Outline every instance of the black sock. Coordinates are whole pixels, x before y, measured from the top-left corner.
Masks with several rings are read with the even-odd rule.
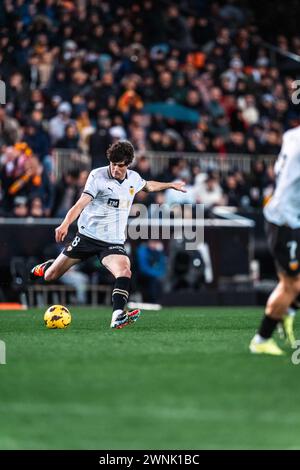
[[[118,277],[116,280],[112,294],[113,307],[113,311],[120,310],[118,309],[124,310],[126,304],[128,300],[130,287],[130,278],[126,277]]]
[[[258,331],[258,333],[262,338],[267,339],[271,338],[272,335],[279,321],[279,320],[274,319],[267,315],[264,315],[260,327]]]

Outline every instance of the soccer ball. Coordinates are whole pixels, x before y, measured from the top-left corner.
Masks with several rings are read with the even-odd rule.
[[[54,305],[50,307],[49,307],[45,313],[44,315],[44,319],[45,325],[47,328],[54,329],[62,329],[68,327],[71,322],[71,315],[69,310],[65,307],[61,305]]]

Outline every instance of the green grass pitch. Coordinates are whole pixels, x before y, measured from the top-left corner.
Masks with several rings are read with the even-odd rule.
[[[300,366],[292,365],[290,349],[284,357],[253,356],[248,353],[248,345],[264,310],[257,308],[166,308],[159,312],[145,312],[135,325],[121,330],[109,330],[110,310],[72,307],[72,325],[67,330],[47,330],[43,324],[43,311],[39,309],[20,312],[0,312],[0,339],[6,341],[7,365],[0,365],[0,449],[277,449],[300,449]],[[296,337],[300,337],[299,326]]]

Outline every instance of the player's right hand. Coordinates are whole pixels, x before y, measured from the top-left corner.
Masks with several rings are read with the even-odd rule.
[[[61,224],[60,226],[55,229],[55,239],[57,243],[64,241],[65,238],[68,232],[68,226]]]

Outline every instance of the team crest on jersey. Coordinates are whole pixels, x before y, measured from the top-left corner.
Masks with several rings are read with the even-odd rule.
[[[66,251],[71,251],[72,250],[72,246],[70,246],[72,245],[68,246]]]
[[[296,260],[291,261],[289,263],[289,267],[292,271],[296,271],[299,267],[299,262]]]
[[[134,194],[134,187],[132,186],[130,186],[129,191],[130,195],[133,196]]]

